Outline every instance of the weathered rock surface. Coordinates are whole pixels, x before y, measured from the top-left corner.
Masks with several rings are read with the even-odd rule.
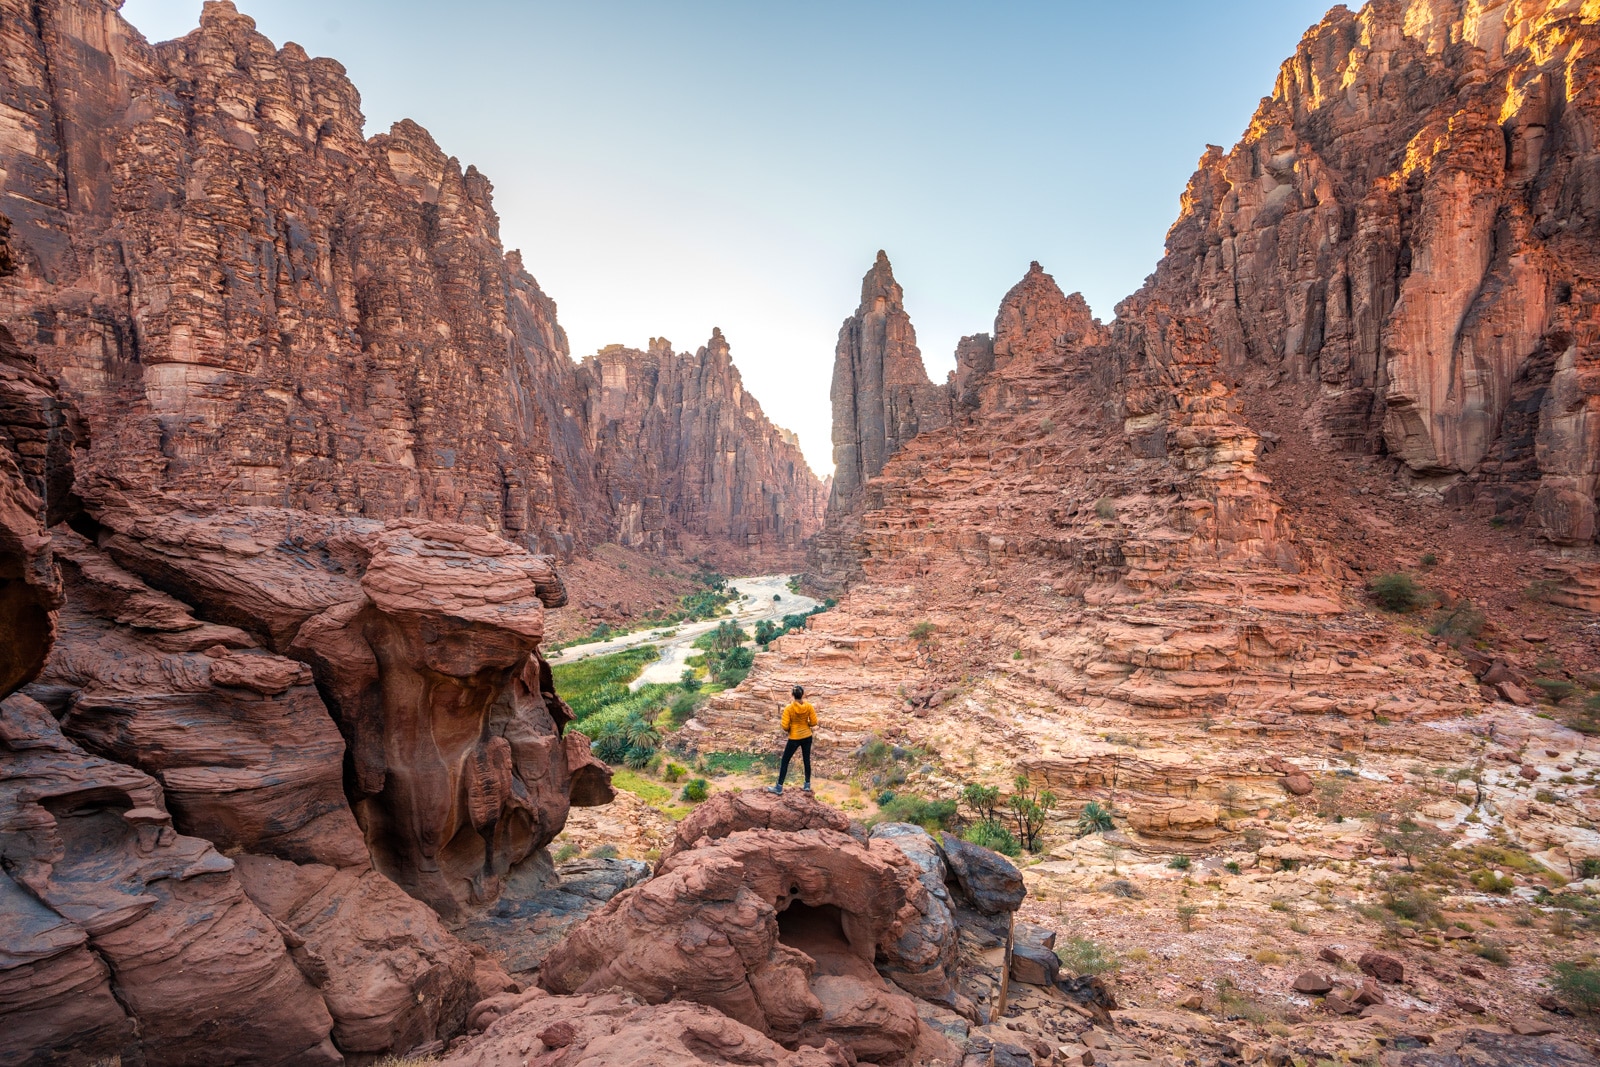
[[[88,755],[62,736],[47,710],[17,693],[0,704],[0,852],[6,873],[0,880],[6,935],[0,982],[9,994],[0,1004],[0,1052],[11,1062],[71,1049],[86,1058],[136,1053],[151,1062],[179,1064],[225,1061],[256,1064],[338,1063],[341,1059],[329,1037],[334,1022],[322,998],[297,968],[275,924],[246,896],[232,862],[202,840],[175,833],[157,781],[132,768]]]
[[[926,919],[931,901],[914,867],[900,850],[881,840],[863,843],[832,830],[739,830],[673,855],[650,881],[623,893],[571,934],[547,959],[539,975],[542,987],[562,995],[623,988],[654,1004],[680,998],[706,1004],[787,1045],[837,1040],[863,1059],[901,1061],[926,1036],[912,1000],[884,982],[874,967],[875,959],[893,969],[922,970],[924,960],[896,968],[902,935]]]
[[[841,811],[817,800],[800,790],[776,795],[763,790],[743,790],[718,793],[697,807],[678,824],[672,844],[662,853],[661,861],[664,865],[674,855],[726,837],[739,831],[761,829],[790,833],[802,830],[825,829],[840,833],[850,833],[850,821]]]
[[[793,552],[818,523],[820,485],[786,437],[743,394],[723,346],[698,362],[682,409],[661,403],[662,418],[647,427],[616,426],[598,382],[572,362],[554,303],[500,240],[489,179],[450,156],[409,119],[365,140],[358,93],[337,62],[269,42],[228,0],[206,3],[199,28],[177,41],[149,45],[107,0],[8,1],[1,9],[0,209],[13,217],[17,273],[0,285],[0,319],[45,372],[58,375],[97,433],[93,467],[198,504],[293,506],[322,514],[460,522],[495,532],[534,550],[564,554],[609,540],[665,549],[702,540],[735,553]],[[633,462],[640,429],[648,446],[675,444],[687,476],[677,480]],[[644,374],[624,406],[647,410],[658,403]]]
[[[104,551],[118,564],[181,596],[208,619],[243,630],[268,649],[307,662],[350,751],[347,795],[377,869],[450,918],[465,904],[493,901],[506,875],[560,832],[569,803],[604,803],[611,797],[607,769],[592,756],[582,735],[561,733],[571,714],[554,693],[548,667],[537,652],[545,606],[562,603],[566,592],[547,561],[485,531],[439,523],[322,518],[284,509],[248,508],[202,513],[176,510],[158,513],[132,506],[97,507]],[[256,656],[231,654],[218,658],[242,689]]]
[[[855,1060],[836,1045],[788,1051],[766,1036],[711,1008],[688,1002],[648,1004],[627,993],[608,992],[578,996],[551,996],[535,989],[526,994],[488,1002],[476,1009],[488,1028],[443,1059],[441,1067],[520,1067],[531,1062],[557,1067],[693,1067],[710,1063],[741,1064],[753,1067],[845,1067]]]

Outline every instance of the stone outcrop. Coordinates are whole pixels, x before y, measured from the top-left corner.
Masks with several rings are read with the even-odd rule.
[[[216,658],[209,672],[240,688],[301,685],[300,664],[308,664],[349,749],[347,794],[377,869],[449,917],[464,905],[493,900],[508,874],[560,832],[569,803],[596,804],[610,800],[609,773],[589,752],[587,739],[562,729],[570,719],[538,651],[545,606],[563,603],[566,591],[547,561],[487,532],[468,527],[421,522],[322,518],[284,509],[243,508],[207,513],[173,511],[158,513],[133,505],[97,507],[103,551],[116,563],[183,598],[207,619],[245,631],[267,650],[300,661],[263,683],[252,672],[260,658],[232,653]]]
[[[1303,426],[1325,449],[1387,451],[1427,485],[1465,477],[1453,493],[1494,513],[1528,514],[1539,533],[1561,545],[1587,544],[1595,535],[1596,460],[1591,359],[1596,285],[1593,54],[1597,28],[1593,13],[1568,0],[1515,4],[1431,0],[1425,4],[1368,3],[1357,13],[1337,7],[1307,34],[1233,150],[1209,149],[1189,185],[1159,268],[1123,313],[1153,306],[1205,327],[1227,373],[1293,392],[1307,408]]]
[[[731,547],[745,559],[775,560],[796,552],[821,525],[826,502],[823,488],[804,461],[795,436],[770,423],[755,398],[744,389],[724,335],[715,329],[709,342],[694,354],[675,354],[666,339],[653,339],[646,353],[614,345],[584,359],[580,374],[588,449],[597,457],[598,488],[612,502],[620,544],[656,551],[716,557]]]
[[[174,494],[196,505],[289,506],[321,514],[466,523],[536,550],[564,555],[607,541],[668,549],[688,538],[737,554],[791,552],[820,523],[820,486],[793,446],[744,393],[722,344],[682,364],[683,410],[652,394],[654,376],[637,375],[638,394],[622,399],[573,361],[553,303],[513,253],[502,249],[489,179],[447,154],[413,121],[365,139],[358,94],[338,63],[270,42],[226,0],[206,3],[199,28],[179,40],[149,45],[107,0],[9,0],[1,7],[0,208],[13,219],[16,274],[0,284],[0,319],[45,372],[58,376],[96,434],[91,466],[134,485]],[[672,444],[684,471],[635,465],[637,449]],[[631,413],[660,408],[661,419],[616,423],[616,404]]]
[[[835,1044],[789,1051],[753,1029],[710,1008],[689,1002],[649,1004],[628,993],[608,992],[579,996],[550,996],[538,990],[483,1003],[477,1010],[486,1029],[441,1060],[443,1067],[518,1067],[531,1062],[557,1067],[606,1064],[610,1067],[697,1067],[709,1063],[741,1064],[753,1067],[846,1067],[855,1060]]]

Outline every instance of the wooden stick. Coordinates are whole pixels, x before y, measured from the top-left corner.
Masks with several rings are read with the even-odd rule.
[[[1009,989],[1009,976],[1013,953],[1014,937],[1015,911],[1009,913],[1008,924],[1008,931],[1005,945],[1000,990],[993,1022],[998,1022],[1004,1015],[1007,1004]]]

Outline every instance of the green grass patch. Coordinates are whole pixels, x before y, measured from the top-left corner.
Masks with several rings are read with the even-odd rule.
[[[564,664],[552,664],[552,673],[557,693],[571,706],[577,719],[582,720],[604,707],[628,696],[627,686],[641,674],[645,667],[659,658],[661,652],[657,646],[647,644],[613,653]]]
[[[759,753],[714,751],[703,755],[702,759],[705,773],[715,776],[731,774],[749,774],[763,772],[775,772],[780,758],[774,753]]]

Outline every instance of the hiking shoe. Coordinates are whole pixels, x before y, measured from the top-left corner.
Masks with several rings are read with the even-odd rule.
[[[807,780],[802,787],[803,791],[810,792],[812,791],[811,783]]]
[[[778,795],[782,795],[783,791],[783,786],[773,786],[771,787],[766,787],[765,791],[772,794]]]

